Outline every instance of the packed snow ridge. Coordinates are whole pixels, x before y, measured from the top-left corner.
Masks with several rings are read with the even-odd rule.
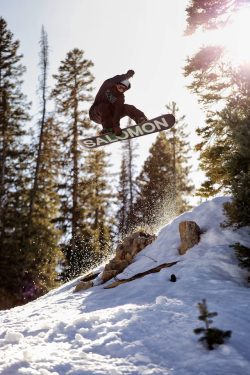
[[[232,245],[237,242],[250,248],[249,232],[250,228],[242,228],[235,231],[229,228],[223,228],[220,224],[224,222],[223,205],[229,198],[221,197],[204,203],[178,217],[161,230],[156,240],[139,253],[132,264],[127,267],[119,278],[129,277],[166,262],[179,261],[175,265],[131,282],[123,284],[113,289],[105,289],[103,284],[79,293],[73,293],[74,287],[80,278],[68,283],[40,298],[24,306],[0,312],[1,321],[0,336],[0,375],[86,375],[95,374],[116,375],[120,374],[159,375],[249,375],[250,363],[249,313],[250,295],[247,281],[247,272],[239,267]],[[218,313],[213,325],[219,329],[232,331],[232,336],[226,343],[211,352],[202,346],[193,330],[201,325],[197,304],[206,298],[209,311]],[[191,220],[196,222],[202,230],[201,241],[181,257],[178,252],[180,241],[178,228],[180,221]],[[172,283],[169,276],[174,273],[178,279]]]

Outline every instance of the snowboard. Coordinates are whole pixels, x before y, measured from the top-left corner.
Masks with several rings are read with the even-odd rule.
[[[135,125],[122,129],[122,134],[118,136],[111,132],[106,134],[96,136],[89,138],[83,140],[83,146],[90,149],[99,147],[114,143],[120,141],[124,140],[131,139],[158,132],[169,129],[174,126],[175,122],[175,117],[171,114],[164,114],[140,124]]]

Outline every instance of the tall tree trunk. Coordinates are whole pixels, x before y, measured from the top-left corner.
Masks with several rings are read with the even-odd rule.
[[[176,130],[174,129],[172,133],[173,133],[172,143],[173,147],[173,183],[174,199],[176,200],[177,195],[176,176],[176,134],[175,136]]]
[[[47,100],[46,96],[47,84],[48,57],[48,49],[47,34],[42,27],[41,48],[41,59],[40,64],[42,68],[42,75],[40,87],[42,95],[42,110],[40,130],[39,140],[38,147],[35,172],[33,187],[31,191],[30,201],[29,218],[28,230],[29,232],[32,219],[34,209],[35,197],[37,192],[39,175],[41,164],[44,131],[46,116],[46,112]]]
[[[134,202],[133,191],[133,179],[132,164],[133,160],[132,149],[131,140],[129,140],[128,143],[129,150],[128,151],[128,170],[129,188],[129,212],[132,212],[133,202]]]
[[[78,216],[78,182],[79,184],[78,177],[79,170],[78,163],[78,103],[76,98],[75,97],[74,114],[73,135],[72,154],[73,152],[73,177],[72,206],[72,251],[73,253],[76,249],[76,243]]]
[[[3,89],[1,101],[0,118],[2,125],[2,152],[1,159],[0,180],[0,222],[3,223],[3,213],[4,197],[5,187],[4,189],[5,180],[6,160],[7,149],[6,134],[6,116],[7,102],[5,92]]]

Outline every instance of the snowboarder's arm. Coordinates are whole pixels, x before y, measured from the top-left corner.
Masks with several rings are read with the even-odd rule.
[[[132,70],[128,70],[127,73],[119,75],[117,75],[111,78],[104,81],[103,85],[105,85],[105,88],[109,88],[111,87],[115,84],[119,83],[124,80],[126,80],[132,77],[136,73]]]
[[[103,84],[101,86],[96,96],[94,103],[94,105],[104,100],[106,101],[105,96],[105,92],[110,89],[116,84],[124,80],[131,78],[134,74],[135,72],[132,70],[128,70],[127,73],[121,75],[117,75],[109,79],[105,80]]]

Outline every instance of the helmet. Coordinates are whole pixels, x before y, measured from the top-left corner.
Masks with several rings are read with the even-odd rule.
[[[127,80],[124,80],[118,83],[126,87],[126,89],[129,89],[131,86],[130,82],[128,81],[130,80],[125,79]]]

